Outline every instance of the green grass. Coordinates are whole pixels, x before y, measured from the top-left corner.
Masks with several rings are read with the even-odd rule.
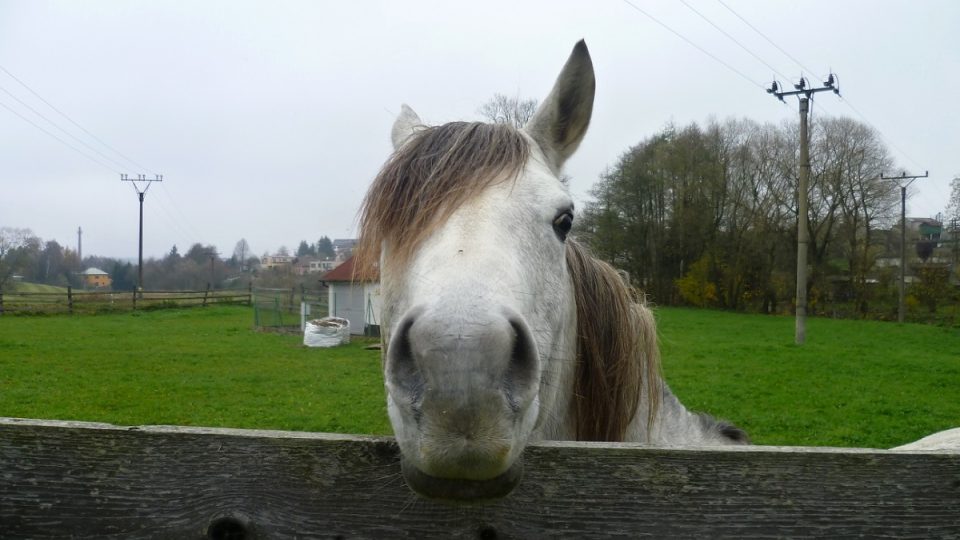
[[[390,432],[385,409],[379,353],[362,349],[369,341],[356,340],[349,346],[333,349],[306,349],[299,336],[254,332],[252,308],[237,305],[89,316],[0,317],[0,416],[100,421],[121,424],[167,424],[385,434]],[[808,322],[808,343],[801,348],[793,344],[793,318],[665,308],[657,309],[666,377],[675,393],[692,409],[706,411],[744,427],[758,444],[890,447],[960,423],[960,331],[920,325],[814,319]]]
[[[125,424],[166,424],[389,434],[378,352],[362,349],[371,342],[356,339],[348,346],[325,350],[304,348],[300,336],[252,332],[252,309],[243,307],[213,307],[91,316],[0,317],[0,416],[88,420]]]
[[[892,447],[943,429],[960,426],[960,330],[911,324],[821,319],[808,319],[807,343],[801,347],[793,344],[794,318],[680,309],[658,309],[664,372],[673,390],[688,407],[723,417],[746,429],[756,444]]]
[[[6,292],[17,293],[44,293],[67,294],[67,288],[63,287],[27,282],[11,281],[6,285]]]

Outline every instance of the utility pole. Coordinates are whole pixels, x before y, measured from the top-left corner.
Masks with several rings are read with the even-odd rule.
[[[808,190],[810,170],[808,122],[809,103],[815,93],[830,90],[839,96],[839,81],[832,72],[823,86],[818,88],[809,87],[805,78],[801,76],[799,83],[794,85],[795,91],[781,91],[779,84],[775,80],[766,91],[784,102],[784,96],[798,95],[799,99],[800,129],[800,162],[798,196],[798,225],[796,301],[796,315],[795,344],[802,345],[806,341],[807,276],[807,261],[809,238],[808,223]]]
[[[78,238],[78,257],[81,268],[82,266],[82,227],[78,227],[78,232],[77,230]]]
[[[143,286],[143,204],[145,194],[149,189],[152,182],[162,182],[163,176],[157,175],[152,179],[148,179],[145,175],[141,174],[135,178],[131,178],[126,174],[121,174],[121,181],[130,181],[138,195],[139,203],[139,240],[138,263],[138,289],[142,294]],[[147,185],[142,191],[136,182],[143,182]]]
[[[906,256],[906,230],[905,211],[906,189],[912,182],[918,178],[924,178],[928,177],[928,171],[923,175],[908,175],[903,171],[900,176],[884,176],[881,172],[881,179],[886,180],[899,180],[901,195],[901,221],[900,266],[899,296],[898,305],[898,322],[903,324],[905,317],[905,278]]]

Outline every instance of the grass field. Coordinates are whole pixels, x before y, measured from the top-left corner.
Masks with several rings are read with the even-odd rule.
[[[66,294],[67,290],[66,287],[62,287],[50,285],[26,282],[10,281],[6,287],[6,292],[17,293],[45,293]]]
[[[362,350],[370,342],[355,341],[348,346],[331,350],[303,348],[300,336],[252,332],[252,309],[247,307],[212,307],[90,316],[0,317],[0,416],[91,420],[124,424],[170,424],[389,434],[381,381],[379,352]]]
[[[891,447],[943,429],[960,426],[960,331],[933,326],[867,321],[808,319],[806,345],[793,345],[794,318],[679,309],[659,309],[658,314],[665,377],[686,406],[729,419],[746,430],[758,444]]]
[[[0,317],[0,416],[89,420],[126,424],[170,424],[388,434],[378,352],[363,350],[366,340],[333,350],[303,348],[300,337],[253,332],[251,307],[227,306],[90,316]],[[814,319],[808,322],[808,345],[793,346],[793,319],[667,308],[658,309],[666,379],[688,407],[721,416],[747,429],[757,444],[890,447],[960,423],[960,331],[920,325]]]

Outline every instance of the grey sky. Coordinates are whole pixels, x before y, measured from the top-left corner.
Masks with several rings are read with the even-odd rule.
[[[409,103],[427,123],[477,118],[477,108],[495,92],[542,99],[576,40],[585,38],[593,56],[598,82],[594,118],[582,148],[567,166],[575,196],[582,203],[599,174],[629,147],[668,124],[738,117],[777,122],[797,117],[796,100],[782,105],[762,91],[775,74],[680,2],[631,1],[741,72],[749,82],[675,36],[623,1],[438,2],[52,2],[0,0],[0,65],[93,134],[146,168],[111,163],[39,118],[1,89],[0,102],[105,164],[92,162],[0,106],[0,226],[28,227],[41,237],[75,247],[77,226],[83,226],[84,254],[136,257],[137,200],[132,187],[119,181],[119,173],[163,173],[165,181],[150,188],[145,203],[145,256],[162,256],[175,243],[182,252],[195,242],[214,245],[228,258],[237,240],[245,236],[256,254],[320,237],[353,237],[357,208],[368,184],[390,151],[389,129],[401,103]],[[801,2],[723,0],[819,77],[831,69],[839,75],[845,102],[830,94],[818,94],[813,114],[859,117],[850,104],[881,132],[901,167],[932,176],[918,182],[907,213],[930,217],[944,209],[952,176],[960,171],[960,119],[954,91],[960,86],[960,1],[819,1]],[[715,0],[686,0],[697,10],[784,74],[797,77],[801,69]],[[1,70],[0,86],[104,154],[126,163],[46,106]]]

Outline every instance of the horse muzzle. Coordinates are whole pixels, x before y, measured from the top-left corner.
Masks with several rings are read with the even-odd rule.
[[[518,484],[522,475],[520,456],[536,422],[538,412],[536,404],[541,369],[532,332],[520,316],[507,309],[497,314],[477,314],[467,317],[461,311],[455,318],[445,311],[419,307],[411,310],[402,318],[389,342],[385,362],[385,378],[388,395],[388,410],[402,455],[404,478],[414,491],[428,498],[460,500],[492,499],[505,496]]]

